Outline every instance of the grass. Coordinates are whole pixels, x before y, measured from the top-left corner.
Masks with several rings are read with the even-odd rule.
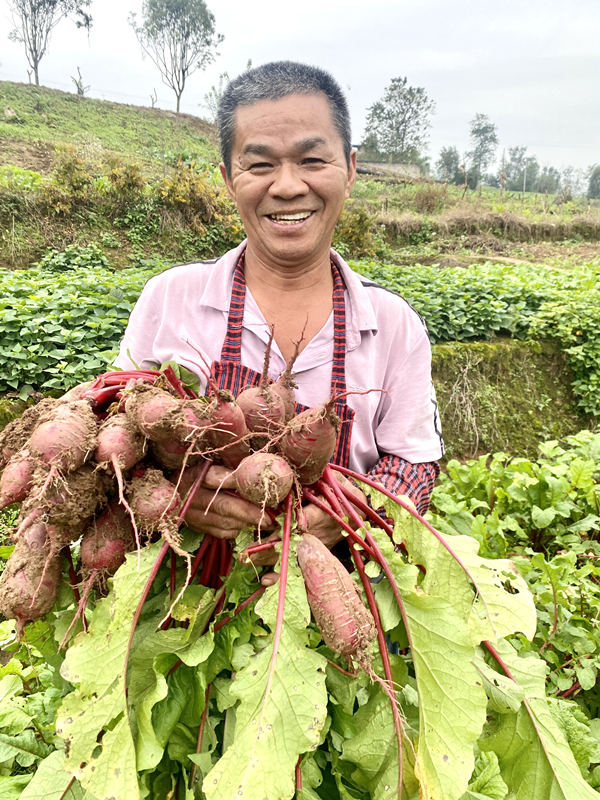
[[[93,99],[42,87],[0,81],[0,107],[14,110],[16,117],[0,116],[0,148],[9,154],[15,142],[62,144],[88,142],[91,148],[95,145],[117,153],[148,161],[161,161],[165,154],[193,154],[199,159],[215,163],[219,160],[214,126],[193,116]]]

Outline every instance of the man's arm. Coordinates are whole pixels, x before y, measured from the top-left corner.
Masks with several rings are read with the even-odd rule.
[[[369,471],[367,476],[380,483],[389,491],[396,495],[405,495],[410,498],[415,505],[420,514],[424,514],[429,506],[431,494],[440,471],[439,463],[435,461],[412,463],[398,456],[388,454],[381,457]]]

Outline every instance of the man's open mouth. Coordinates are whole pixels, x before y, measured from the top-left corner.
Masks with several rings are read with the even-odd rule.
[[[313,212],[311,211],[303,211],[299,212],[286,214],[272,214],[266,215],[272,220],[281,224],[296,224],[308,218]]]

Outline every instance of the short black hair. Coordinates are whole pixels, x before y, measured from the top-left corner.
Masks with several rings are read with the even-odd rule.
[[[350,119],[346,99],[339,85],[329,73],[317,67],[290,61],[279,61],[268,63],[244,72],[229,83],[220,100],[217,119],[222,159],[229,177],[231,173],[231,157],[235,133],[235,113],[238,106],[249,105],[262,100],[277,100],[292,94],[312,94],[323,93],[329,102],[333,122],[342,140],[345,158],[350,165],[351,140]]]

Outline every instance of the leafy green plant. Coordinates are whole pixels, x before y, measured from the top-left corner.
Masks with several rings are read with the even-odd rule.
[[[596,718],[600,712],[600,692],[596,681],[600,664],[600,482],[600,433],[582,431],[560,443],[554,440],[541,444],[539,457],[533,460],[511,457],[502,452],[461,463],[452,460],[433,493],[430,519],[441,531],[472,536],[479,542],[479,553],[495,558],[510,556],[532,592],[537,609],[537,630],[531,641],[517,635],[512,643],[521,654],[541,653],[547,665],[545,679],[548,693],[556,697],[576,700],[589,718]],[[597,774],[592,785],[600,786]]]
[[[20,167],[10,164],[0,165],[0,186],[5,188],[18,189],[24,191],[32,191],[38,189],[42,181],[42,175],[38,172]]]
[[[41,260],[34,266],[44,269],[55,271],[70,270],[82,268],[105,268],[109,266],[108,259],[101,248],[93,242],[86,245],[71,244],[61,251],[53,249],[45,253]]]
[[[15,391],[25,398],[37,388],[45,391],[62,390],[102,372],[112,361],[132,307],[147,279],[167,265],[154,260],[151,267],[134,268],[118,273],[87,266],[64,270],[33,269],[26,271],[0,274],[2,293],[0,301],[0,361],[3,366],[0,381],[0,392]]]

